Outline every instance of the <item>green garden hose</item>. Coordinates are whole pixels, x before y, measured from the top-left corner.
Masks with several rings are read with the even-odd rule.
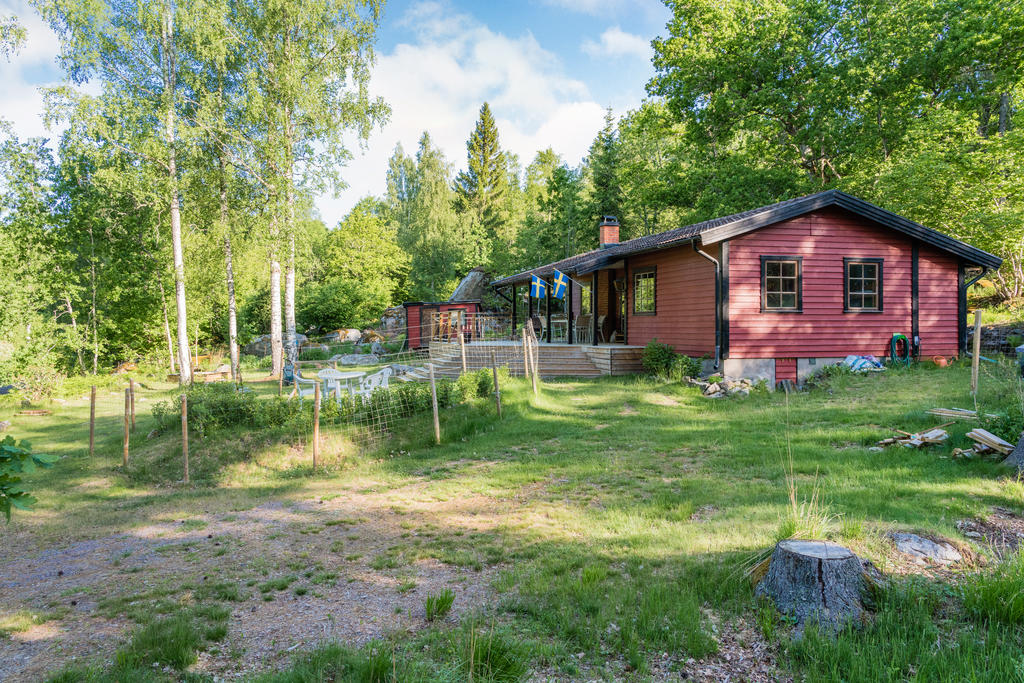
[[[897,333],[892,336],[890,343],[890,362],[894,365],[901,365],[905,367],[909,367],[911,362],[910,347],[909,341],[905,335]]]

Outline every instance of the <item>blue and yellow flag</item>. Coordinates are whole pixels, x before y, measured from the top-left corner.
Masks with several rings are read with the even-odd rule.
[[[535,275],[533,275],[532,277],[530,290],[532,298],[542,298],[546,297],[547,282]]]
[[[552,294],[555,298],[562,299],[565,297],[570,280],[564,273],[556,269],[553,270],[552,290]]]

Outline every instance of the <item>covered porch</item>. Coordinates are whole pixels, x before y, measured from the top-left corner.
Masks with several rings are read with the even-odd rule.
[[[531,321],[538,339],[545,344],[622,345],[627,344],[627,301],[625,264],[621,261],[591,272],[583,273],[563,271],[570,281],[563,298],[553,297],[551,285],[547,287],[544,298],[532,297],[529,275],[536,274],[550,284],[553,272],[533,271],[523,280],[495,284],[494,289],[508,304],[510,333],[515,333]]]

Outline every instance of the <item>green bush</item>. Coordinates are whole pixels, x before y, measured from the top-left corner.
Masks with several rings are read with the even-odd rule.
[[[656,340],[652,340],[645,346],[642,357],[642,366],[645,371],[650,374],[663,377],[668,377],[673,363],[678,354],[675,351],[670,345],[661,343]]]
[[[701,360],[677,353],[672,346],[652,340],[645,346],[642,358],[642,367],[648,373],[663,378],[678,381],[685,377],[700,377],[702,366]]]
[[[298,360],[303,361],[326,361],[331,357],[331,353],[322,349],[308,349],[310,350],[302,351],[298,356]]]
[[[51,467],[57,460],[57,456],[34,453],[29,442],[23,441],[18,444],[12,436],[7,436],[0,441],[0,511],[9,523],[12,509],[30,510],[36,500],[21,484],[21,475],[33,472],[38,467]]]

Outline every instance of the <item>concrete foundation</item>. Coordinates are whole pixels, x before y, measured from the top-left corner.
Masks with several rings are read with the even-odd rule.
[[[753,358],[727,358],[722,363],[722,374],[729,377],[746,378],[755,381],[763,379],[771,390],[775,385],[775,360],[771,358]]]

